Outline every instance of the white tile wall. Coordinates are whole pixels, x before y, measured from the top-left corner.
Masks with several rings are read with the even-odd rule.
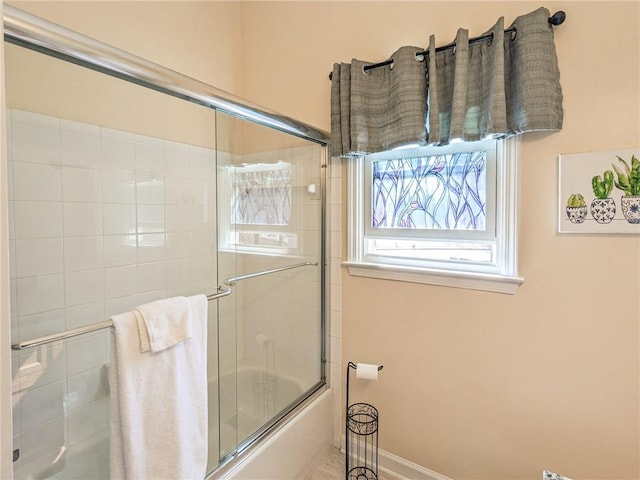
[[[67,351],[67,375],[71,376],[81,372],[102,366],[108,361],[108,354],[105,341],[105,335],[101,332],[80,336],[69,340],[66,347]]]
[[[141,304],[169,295],[209,292],[217,282],[214,152],[207,149],[10,109],[9,142],[11,256],[12,340],[26,339],[100,321]],[[107,392],[104,365],[108,362],[109,338],[105,331],[54,344],[34,352],[14,354],[15,378],[20,378],[20,389],[14,391],[14,438],[25,462],[16,464],[16,479],[39,475],[35,454],[52,462],[64,444],[70,452],[95,438],[103,438],[108,425]],[[245,340],[237,348],[256,361],[264,361],[264,350],[254,348],[257,333],[269,335],[278,346],[276,361],[282,373],[310,386],[318,379],[320,291],[319,268],[306,268],[242,284],[235,301],[246,300],[247,309],[234,312],[234,325],[220,325]],[[284,151],[286,160],[298,162],[294,184],[294,200],[300,207],[297,223],[301,258],[320,260],[320,198],[308,195],[305,185],[318,180],[318,146]],[[331,383],[336,388],[340,339],[340,297],[333,294],[330,329]],[[230,269],[235,273],[248,272],[291,263],[291,259],[246,255]],[[339,250],[332,250],[331,287],[339,286]],[[339,245],[340,232],[331,227],[332,244]],[[24,372],[40,372],[33,384]],[[42,432],[39,444],[33,432]]]
[[[121,235],[107,235],[103,236],[103,263],[105,267],[132,264],[137,263],[138,251],[137,236],[132,234],[125,234]]]
[[[63,205],[63,227],[65,236],[81,236],[102,235],[103,231],[103,205],[99,203],[79,203],[65,202]]]
[[[104,235],[112,235],[133,234],[137,233],[136,214],[136,205],[122,204],[110,204],[106,203],[102,205],[104,218],[103,219]]]
[[[162,140],[158,139],[152,139],[147,137],[143,137],[138,135],[135,140],[135,151],[136,171],[140,173],[163,175],[165,171],[164,162],[164,156]]]
[[[189,180],[185,178],[171,177],[166,180],[164,185],[166,198],[165,196],[166,204],[175,205],[184,205],[190,203],[191,195],[189,185]]]
[[[56,343],[41,348],[36,351],[24,352],[15,355],[12,364],[12,376],[13,392],[16,397],[20,397],[24,395],[28,389],[43,386],[53,382],[64,380],[66,373],[66,351],[60,343]],[[21,409],[14,409],[14,414],[21,418]]]
[[[21,338],[33,338],[44,335],[53,334],[65,329],[65,313],[64,309],[58,309],[27,315],[21,315],[19,318],[19,333]]]
[[[49,420],[51,420],[63,414],[63,397],[64,381],[57,381],[52,383],[26,391],[20,400],[22,413],[22,429],[27,430],[35,428]]]
[[[165,221],[164,218],[164,205],[137,205],[137,219],[136,224],[138,233],[155,233],[164,232]]]
[[[101,269],[95,269],[93,270],[87,270],[65,273],[64,277],[65,287],[65,306],[72,306],[96,302],[105,298],[105,283],[106,277],[105,272]]]
[[[102,268],[104,264],[104,251],[103,244],[105,239],[101,236],[81,236],[77,237],[68,237],[64,239],[64,270],[68,272],[93,269]]]
[[[167,288],[173,287],[177,287],[188,284],[190,281],[190,265],[181,260],[167,260],[166,264],[167,280]]]
[[[166,262],[156,262],[139,264],[137,267],[137,271],[139,288],[139,292],[148,292],[165,289],[167,285],[166,276]],[[210,269],[213,265],[210,264],[205,266],[210,267],[203,274],[202,276],[205,280],[210,277]],[[192,279],[196,280],[199,278],[194,275]]]
[[[15,200],[48,201],[60,201],[62,198],[62,180],[61,169],[58,165],[53,165],[30,163],[15,163],[13,166],[13,194]]]
[[[136,182],[137,204],[155,204],[162,205],[165,201],[164,193],[165,187],[165,181],[164,177],[151,175],[136,175]]]
[[[61,120],[61,147],[62,151],[61,162],[64,165],[90,168],[97,167],[100,161],[100,128],[94,125],[90,125],[68,120]]]
[[[96,322],[171,293],[181,295],[212,291],[216,283],[215,208],[215,172],[214,153],[210,150],[17,110],[8,110],[8,131],[12,341],[24,340]],[[78,337],[29,352],[14,352],[14,438],[22,459],[14,465],[17,478],[37,477],[54,460],[64,445],[68,453],[95,438],[103,438],[108,429],[107,388],[104,366],[108,361],[109,343],[108,331]]]
[[[16,304],[12,308],[17,304],[17,309],[16,313],[18,317],[35,313],[50,311],[65,307],[64,274],[55,274],[53,275],[38,276],[25,278],[18,278],[16,282]]]
[[[104,271],[105,287],[105,298],[114,298],[135,295],[138,291],[138,270],[137,265],[127,265],[123,266],[106,268]]]
[[[98,400],[72,410],[68,415],[68,441],[71,447],[78,445],[80,449],[84,443],[98,432],[101,432],[109,428],[108,411],[107,399],[104,396]]]
[[[39,163],[51,165],[59,165],[61,156],[60,119],[16,110],[12,112],[12,140],[13,162],[20,162]]]
[[[65,425],[63,416],[57,416],[53,419],[41,424],[36,428],[22,430],[20,435],[14,436],[14,445],[20,445],[21,459],[14,464],[14,479],[33,478],[33,472],[40,472],[47,471],[55,474],[62,469],[62,464],[60,454],[65,445]]]
[[[112,170],[120,172],[135,172],[135,150],[134,135],[130,133],[110,129],[102,128],[101,147],[101,159],[100,166],[106,170]]]
[[[63,271],[63,242],[62,238],[42,238],[36,239],[16,240],[15,244],[16,266],[16,276],[20,278],[58,273]]]
[[[137,235],[137,245],[138,263],[143,263],[164,260],[167,256],[167,250],[166,241],[168,234],[161,232],[159,233],[147,233]],[[195,255],[195,253],[191,251],[191,255],[187,254],[182,256],[188,256]]]
[[[112,172],[108,171],[102,171],[102,200],[106,203],[119,203],[132,204],[136,203],[136,176],[132,173],[117,171]]]
[[[329,326],[329,384],[333,391],[333,445],[341,448],[341,436],[343,428],[344,400],[343,376],[348,359],[342,359],[342,259],[343,255],[342,248],[342,163],[340,157],[330,159],[329,163],[328,198],[330,215],[329,226],[330,298]]]
[[[47,202],[15,201],[13,204],[13,222],[14,226],[13,231],[16,239],[62,237],[63,228],[62,215],[63,211],[61,202]]]
[[[73,410],[99,400],[104,397],[107,386],[106,370],[104,366],[100,366],[68,377],[67,397],[67,409]]]
[[[74,328],[102,321],[109,316],[105,311],[105,303],[102,301],[90,303],[74,306],[67,306],[66,311],[66,320],[67,328]]]
[[[72,167],[62,167],[62,200],[66,202],[77,202],[100,203],[102,200],[102,191],[101,172],[92,169]]]

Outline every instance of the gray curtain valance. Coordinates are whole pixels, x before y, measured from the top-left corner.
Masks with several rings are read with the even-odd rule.
[[[446,144],[455,139],[473,141],[492,136],[504,136],[539,130],[561,130],[563,117],[562,98],[552,27],[548,24],[549,10],[540,8],[513,21],[514,33],[505,35],[503,17],[486,34],[492,34],[491,40],[470,44],[468,30],[460,29],[455,37],[455,48],[436,52],[434,35],[430,37],[426,59],[416,55],[422,48],[409,46],[401,48],[392,55],[393,65],[366,71],[362,67],[372,63],[354,59],[351,63],[335,64],[332,74],[331,109],[332,133],[332,156],[377,152],[408,144]]]

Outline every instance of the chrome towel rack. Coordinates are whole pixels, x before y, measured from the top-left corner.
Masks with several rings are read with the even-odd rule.
[[[113,325],[111,320],[100,322],[68,330],[58,333],[40,337],[25,341],[16,343],[11,345],[11,350],[23,350],[66,339],[112,327]],[[232,289],[228,288],[218,288],[218,291],[214,294],[208,295],[206,300],[216,300],[229,295],[232,293]]]
[[[303,262],[301,263],[295,264],[272,269],[257,272],[233,277],[224,280],[224,284],[229,286],[233,286],[237,282],[265,275],[267,275],[306,266],[317,266],[319,262]]]
[[[68,330],[62,332],[15,343],[11,345],[11,350],[24,350],[58,341],[67,339],[105,329],[114,326],[111,320],[100,322]],[[261,276],[306,266],[317,266],[319,262],[305,262],[296,264],[233,277],[227,279],[223,282],[228,287],[218,287],[217,292],[207,296],[207,301],[217,300],[232,294],[233,291],[231,287],[240,281]]]

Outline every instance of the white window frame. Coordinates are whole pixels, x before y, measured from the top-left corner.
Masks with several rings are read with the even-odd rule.
[[[232,164],[223,166],[218,168],[218,176],[225,180],[218,182],[218,198],[219,236],[220,250],[225,251],[260,254],[265,255],[283,255],[298,256],[300,251],[299,224],[299,206],[292,201],[291,208],[291,216],[287,225],[252,224],[240,224],[232,223],[232,215],[230,202],[234,187],[234,175],[243,167]],[[294,246],[290,247],[278,246],[254,245],[239,243],[234,240],[237,235],[242,234],[263,234],[288,235],[294,237]],[[284,168],[277,162],[261,164],[265,170]],[[294,185],[295,165],[290,162],[283,162],[291,169],[291,185],[292,191]]]
[[[365,195],[370,194],[370,177],[366,176],[368,159],[363,156],[348,161],[348,257],[345,263],[351,275],[487,291],[500,293],[513,294],[524,280],[518,276],[518,217],[518,180],[517,167],[520,154],[520,141],[518,135],[496,141],[496,180],[495,199],[496,213],[495,217],[496,259],[495,266],[480,267],[476,264],[447,264],[439,266],[428,262],[414,262],[410,259],[398,260],[394,257],[380,258],[365,253],[365,239],[369,230],[370,216]],[[422,154],[450,153],[482,149],[483,142],[468,142],[444,147],[424,147]],[[395,157],[405,156],[403,150],[394,150]],[[487,186],[491,182],[488,169]],[[470,238],[478,235],[470,232]],[[440,234],[430,237],[435,240]],[[493,194],[488,191],[488,198]]]

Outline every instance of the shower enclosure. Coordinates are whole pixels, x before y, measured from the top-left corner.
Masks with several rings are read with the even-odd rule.
[[[9,231],[12,340],[14,463],[14,478],[109,478],[108,457],[109,408],[107,376],[110,333],[107,321],[113,315],[161,298],[202,293],[209,295],[209,473],[235,458],[310,396],[324,388],[324,169],[327,134],[248,104],[211,87],[5,6],[8,172]]]

